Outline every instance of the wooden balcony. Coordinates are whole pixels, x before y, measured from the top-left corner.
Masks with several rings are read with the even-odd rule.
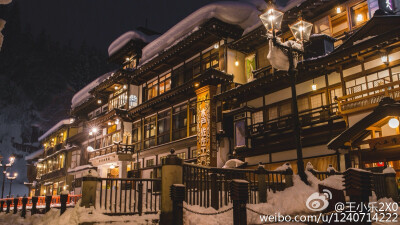
[[[132,147],[127,147],[127,145],[124,145],[114,144],[109,146],[101,148],[89,153],[89,158],[91,159],[100,156],[106,155],[111,153],[122,154],[133,154],[134,152],[134,148]]]
[[[338,115],[343,115],[356,113],[372,109],[379,105],[380,100],[385,97],[389,97],[395,100],[400,100],[400,81],[396,81],[394,82],[385,84],[369,89],[361,91],[341,97],[337,98],[339,112],[338,110]]]
[[[336,104],[324,106],[299,112],[299,117],[302,128],[307,127],[318,126],[319,124],[323,124],[336,119],[341,119],[341,116],[336,114],[337,108]],[[293,129],[293,118],[291,114],[290,115],[284,116],[265,122],[253,124],[253,125],[248,127],[248,134],[252,137],[262,136],[266,134],[283,133],[281,132],[289,131]]]

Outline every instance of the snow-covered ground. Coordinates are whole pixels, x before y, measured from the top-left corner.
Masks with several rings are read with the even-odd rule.
[[[126,224],[145,225],[149,225],[153,224],[154,219],[158,220],[159,216],[158,214],[153,214],[138,216],[107,216],[97,211],[92,208],[88,208],[80,207],[79,204],[74,208],[67,209],[65,213],[61,217],[59,209],[51,209],[48,213],[44,214],[38,214],[31,216],[29,211],[27,214],[26,218],[21,218],[20,213],[16,214],[11,214],[0,213],[0,224],[27,225],[77,225],[81,223],[90,222],[96,222],[96,224]]]

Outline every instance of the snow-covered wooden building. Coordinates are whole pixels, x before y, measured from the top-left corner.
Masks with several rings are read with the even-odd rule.
[[[78,92],[73,98],[71,112],[79,131],[72,139],[79,143],[82,159],[78,169],[69,168],[70,174],[79,180],[81,169],[88,168],[84,165],[96,166],[101,177],[155,177],[163,159],[173,147],[177,155],[187,161],[207,166],[222,167],[229,158],[238,158],[246,162],[250,167],[262,162],[267,169],[273,169],[288,161],[292,162],[293,170],[297,171],[292,117],[290,79],[286,72],[273,69],[269,60],[281,61],[270,48],[259,15],[267,9],[265,1],[220,2],[208,5],[196,11],[162,34],[143,28],[127,32],[113,42],[108,49],[110,62],[119,65],[119,69],[103,75]],[[371,120],[366,133],[359,124],[356,132],[350,132],[354,137],[336,137],[361,120],[376,107],[385,95],[399,101],[400,47],[400,16],[384,11],[378,0],[367,1],[357,0],[344,1],[328,0],[289,0],[285,6],[275,6],[284,13],[281,35],[283,41],[293,39],[287,26],[296,20],[301,10],[304,18],[314,24],[311,42],[306,43],[304,57],[299,59],[297,66],[297,88],[303,154],[305,163],[311,161],[316,169],[325,171],[329,164],[340,170],[350,167],[368,168],[389,165],[400,171],[399,157],[373,150],[366,144],[368,139],[382,138],[400,135],[399,128],[391,128],[386,122],[398,116],[391,114],[377,121]],[[400,146],[393,144],[384,148],[396,149]]]

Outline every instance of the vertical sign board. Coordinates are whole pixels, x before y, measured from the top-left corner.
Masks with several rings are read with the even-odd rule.
[[[197,164],[205,166],[217,166],[217,158],[216,133],[216,117],[215,106],[211,100],[216,91],[216,87],[212,86],[206,86],[196,90],[197,100]]]
[[[400,0],[367,0],[369,10],[370,18],[372,18],[376,10],[380,9],[381,10],[389,14],[398,14],[398,8],[400,4]]]

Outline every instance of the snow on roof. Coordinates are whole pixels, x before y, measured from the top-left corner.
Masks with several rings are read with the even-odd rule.
[[[132,30],[134,31],[129,31],[125,33],[112,42],[108,49],[108,53],[110,57],[112,55],[115,53],[119,50],[130,41],[133,40],[141,40],[146,43],[149,43],[155,39],[159,37],[159,35],[147,35],[142,32],[137,30]]]
[[[30,154],[25,157],[25,160],[32,160],[41,156],[44,151],[43,147],[42,149],[40,149]]]
[[[90,83],[82,89],[75,94],[72,99],[71,103],[72,103],[71,107],[72,109],[80,105],[91,97],[91,94],[88,92],[97,86],[106,79],[113,75],[114,71],[110,72],[109,72],[99,77]]]
[[[12,0],[0,0],[0,4],[8,4],[12,2]]]
[[[41,136],[37,139],[40,141],[44,140],[47,137],[51,134],[58,130],[58,129],[64,125],[70,124],[70,119],[65,119],[58,122],[58,123],[51,128]]]
[[[142,57],[142,62],[146,62],[150,59],[175,43],[175,42],[201,25],[211,18],[215,18],[227,23],[240,26],[245,30],[244,34],[261,25],[259,15],[261,12],[258,8],[262,9],[260,1],[254,0],[250,2],[236,2],[230,1],[213,3],[205,6],[199,9],[178,23],[158,38],[153,41],[143,48]]]

